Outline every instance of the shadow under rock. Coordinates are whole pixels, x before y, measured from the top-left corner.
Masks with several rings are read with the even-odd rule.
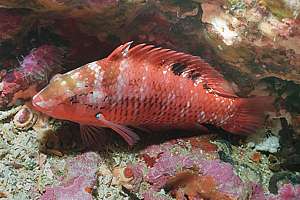
[[[140,140],[132,147],[127,144],[120,135],[110,129],[106,128],[100,128],[97,134],[97,142],[92,145],[84,145],[81,138],[80,129],[80,125],[75,123],[67,122],[62,126],[56,130],[55,134],[58,138],[58,144],[47,144],[49,148],[55,147],[66,154],[73,153],[77,151],[98,151],[100,152],[114,149],[115,152],[138,152],[146,148],[147,146],[164,143],[164,142],[178,139],[182,139],[187,138],[204,135],[208,135],[215,139],[216,138],[223,140],[230,141],[231,144],[237,144],[243,136],[233,135],[231,134],[212,126],[207,126],[209,131],[197,130],[179,130],[175,129],[171,130],[145,131],[140,129],[132,128],[139,136]]]

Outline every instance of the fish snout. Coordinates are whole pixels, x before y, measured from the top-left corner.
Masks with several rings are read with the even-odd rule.
[[[33,107],[39,111],[45,110],[46,108],[46,111],[48,107],[46,101],[40,96],[42,95],[36,94],[32,99],[32,103]]]

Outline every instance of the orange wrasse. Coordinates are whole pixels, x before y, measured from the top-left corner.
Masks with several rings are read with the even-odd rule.
[[[128,126],[150,129],[172,128],[177,129],[190,129],[201,127],[206,124],[211,124],[233,133],[242,134],[251,134],[264,123],[265,111],[272,110],[272,99],[268,97],[241,98],[237,96],[222,75],[199,57],[174,51],[169,49],[157,48],[152,45],[140,44],[130,48],[131,42],[118,46],[107,58],[87,64],[65,74],[53,77],[48,86],[33,97],[33,106],[38,110],[54,118],[73,121],[81,125],[82,140],[88,144],[95,144],[97,140],[97,127],[105,127],[110,128],[122,136],[132,146],[139,138],[135,132]]]

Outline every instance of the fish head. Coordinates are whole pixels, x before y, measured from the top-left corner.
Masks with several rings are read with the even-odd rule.
[[[48,85],[35,95],[32,100],[32,104],[35,109],[54,118],[73,121],[78,121],[78,117],[79,118],[86,114],[86,108],[84,100],[85,95],[90,93],[91,89],[91,82],[93,82],[94,77],[94,73],[89,72],[86,70],[84,65],[83,67],[76,69],[64,74],[55,75],[50,81]],[[76,100],[81,97],[80,101]]]

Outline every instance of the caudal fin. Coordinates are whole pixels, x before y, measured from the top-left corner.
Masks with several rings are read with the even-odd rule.
[[[273,102],[274,102],[274,98],[270,97],[255,97],[251,98],[247,98],[241,99],[237,102],[239,105],[238,113],[236,115],[232,120],[222,127],[225,130],[233,133],[240,134],[248,134],[255,133],[255,132],[258,128],[262,127],[265,121],[266,113],[274,111]]]

